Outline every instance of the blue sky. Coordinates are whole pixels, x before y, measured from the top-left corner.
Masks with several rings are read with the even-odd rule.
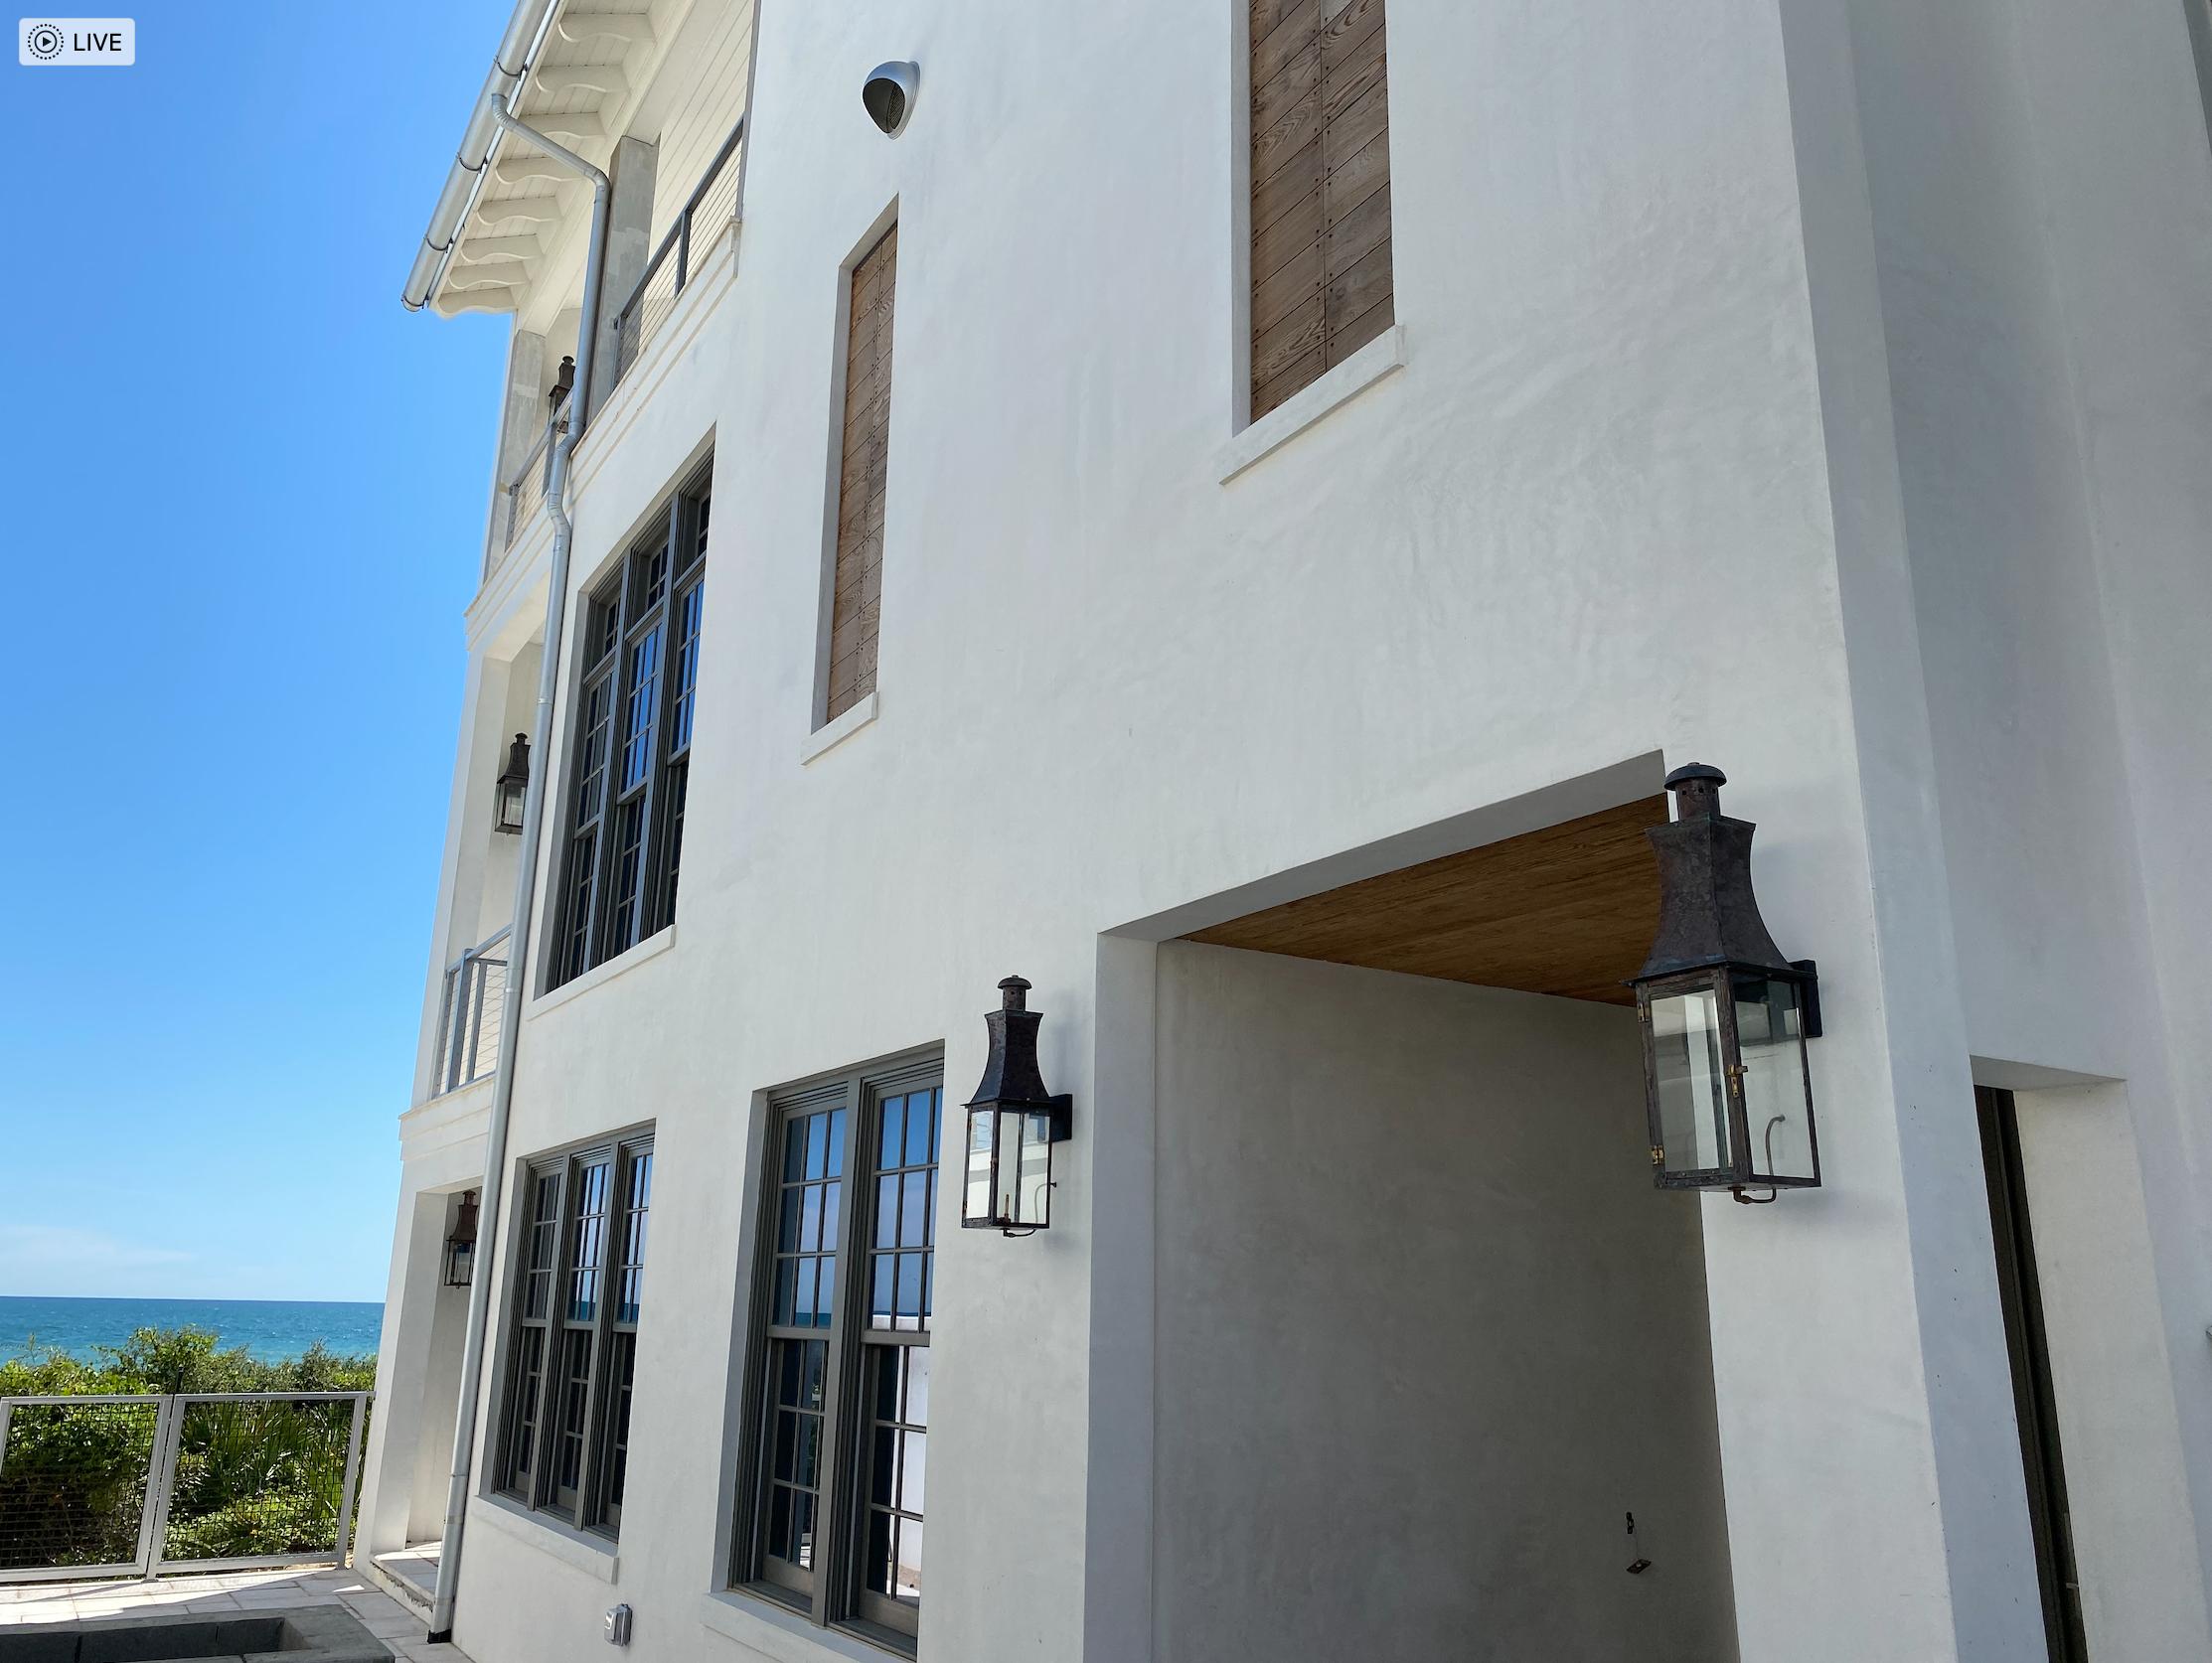
[[[14,745],[0,844],[0,1294],[382,1298],[397,1181],[395,1119],[408,1097],[463,670],[461,620],[480,543],[505,323],[405,313],[396,294],[508,12],[507,0],[303,0],[226,5],[140,0],[135,68],[32,70],[0,63],[7,228],[0,375],[0,553],[8,637],[0,683]]]

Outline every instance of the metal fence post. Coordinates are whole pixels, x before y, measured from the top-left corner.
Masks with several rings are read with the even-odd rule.
[[[453,1009],[455,990],[453,972],[450,966],[443,975],[432,1095],[437,1095],[445,1089],[444,1079],[450,1065],[450,1057],[454,1028],[454,1016]]]
[[[173,1395],[160,1398],[141,1524],[136,1569],[140,1577],[151,1579],[158,1573],[166,1534],[182,1419],[182,1400]]]
[[[354,1506],[359,1487],[363,1438],[370,1394],[359,1394],[354,1399],[352,1421],[336,1536],[337,1565],[342,1569],[347,1565],[354,1523]]]
[[[484,961],[476,957],[476,949],[471,948],[460,977],[460,996],[469,1009],[469,1060],[466,1071],[453,1083],[457,1086],[476,1077],[476,1056],[484,1043]]]
[[[468,1036],[470,1021],[469,957],[465,953],[455,968],[448,973],[448,1002],[451,1008],[452,1022],[444,1052],[444,1067],[440,1087],[442,1091],[452,1091],[464,1077],[461,1053],[464,1044],[474,1044]]]

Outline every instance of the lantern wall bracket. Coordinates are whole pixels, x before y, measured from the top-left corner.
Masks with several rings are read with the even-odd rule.
[[[1817,962],[1811,959],[1790,961],[1791,968],[1801,976],[1800,990],[1800,1016],[1802,1032],[1808,1040],[1822,1037],[1821,1007],[1819,998]]]

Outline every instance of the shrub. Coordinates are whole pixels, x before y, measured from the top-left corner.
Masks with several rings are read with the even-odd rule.
[[[188,1405],[180,1433],[176,1480],[165,1553],[170,1558],[237,1557],[312,1551],[334,1542],[351,1419],[349,1404]],[[127,1563],[134,1558],[155,1419],[151,1406],[21,1406],[13,1413],[0,1462],[0,1568]],[[89,1364],[48,1347],[0,1362],[0,1397],[364,1391],[374,1384],[375,1358],[334,1354],[319,1342],[301,1357],[273,1364],[253,1360],[242,1347],[222,1349],[217,1335],[202,1329],[146,1327]]]

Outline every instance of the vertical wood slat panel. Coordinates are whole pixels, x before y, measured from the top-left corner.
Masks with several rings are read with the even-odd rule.
[[[1251,242],[1250,246],[1251,415],[1255,420],[1381,333],[1395,320],[1390,230],[1384,0],[1252,0],[1248,14],[1251,61]]]
[[[895,224],[852,271],[848,339],[826,714],[832,719],[871,692],[875,684],[891,375],[896,254]]]

